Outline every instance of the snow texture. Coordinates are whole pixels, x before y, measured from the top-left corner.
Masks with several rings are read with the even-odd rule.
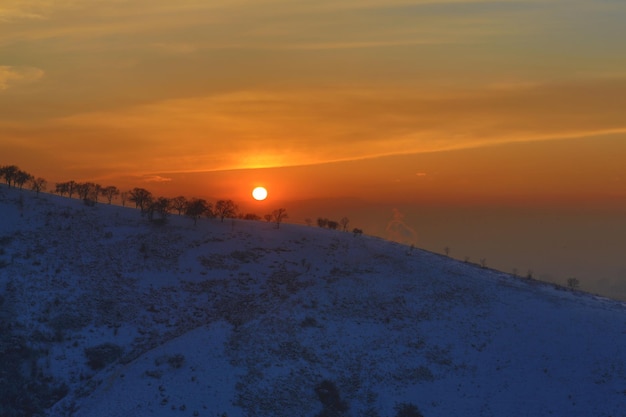
[[[5,351],[9,340],[21,340],[30,353],[22,367],[23,379],[67,388],[54,404],[46,404],[45,415],[62,417],[251,416],[395,416],[398,404],[415,404],[425,417],[554,416],[626,417],[626,307],[624,303],[502,273],[384,240],[312,227],[242,220],[190,219],[172,214],[165,225],[151,223],[135,209],[99,204],[91,208],[78,200],[0,187],[0,317]],[[348,410],[325,413],[314,387],[324,380],[333,381]],[[0,394],[5,407],[9,394]]]

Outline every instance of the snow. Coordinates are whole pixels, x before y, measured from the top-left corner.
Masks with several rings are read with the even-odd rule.
[[[46,410],[47,416],[316,416],[323,410],[314,387],[325,379],[335,382],[351,416],[394,416],[397,403],[414,403],[425,416],[626,416],[626,303],[497,272],[377,238],[303,226],[239,220],[200,219],[195,227],[192,219],[171,215],[166,225],[153,225],[135,209],[99,204],[89,208],[77,200],[0,187],[0,192],[0,283],[2,332],[26,339],[36,359],[35,371],[22,376],[68,386],[67,395]],[[88,365],[86,349],[105,344],[121,347],[121,353],[97,370]]]

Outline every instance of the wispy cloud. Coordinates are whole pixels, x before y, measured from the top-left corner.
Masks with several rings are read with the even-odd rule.
[[[626,133],[626,127],[621,110],[626,107],[626,79],[615,82],[588,82],[507,89],[489,89],[479,92],[423,98],[413,91],[391,89],[264,91],[245,91],[202,97],[162,101],[113,111],[84,113],[58,119],[44,128],[50,132],[59,131],[66,141],[83,139],[85,130],[91,132],[93,142],[109,140],[111,150],[117,147],[111,140],[125,144],[118,156],[137,168],[162,172],[203,171],[304,165],[487,146],[501,143],[554,140]],[[126,155],[142,154],[141,160],[133,164]],[[584,114],[586,117],[572,118],[572,114]]]
[[[327,0],[314,1],[270,0],[89,0],[3,0],[0,11],[0,56],[13,59],[0,68],[0,126],[18,139],[45,148],[52,143],[65,160],[80,161],[80,168],[106,167],[137,173],[215,170],[314,164],[485,146],[516,141],[549,140],[623,132],[626,89],[621,41],[626,34],[622,21],[626,8],[618,2],[591,2],[580,0]],[[12,94],[20,86],[38,81],[36,94]]]
[[[160,176],[161,175],[145,175],[141,177],[140,176],[140,180],[144,182],[153,183],[171,182],[172,178]]]
[[[0,91],[5,90],[12,86],[25,83],[30,83],[41,79],[44,75],[44,71],[38,68],[5,66],[0,65]]]

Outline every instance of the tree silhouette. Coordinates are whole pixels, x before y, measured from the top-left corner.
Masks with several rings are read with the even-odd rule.
[[[236,215],[237,206],[235,204],[232,200],[220,200],[216,202],[215,209],[214,213],[217,218],[218,216],[223,223],[224,218],[229,217],[235,217]]]
[[[195,226],[197,223],[197,219],[204,215],[210,213],[210,206],[205,199],[195,199],[195,198],[187,202],[185,209],[185,215],[192,218]]]
[[[276,228],[280,228],[280,224],[284,219],[288,218],[288,215],[285,208],[280,208],[278,209],[273,211],[272,214],[272,218],[273,220],[276,224]]]
[[[16,175],[19,170],[18,166],[12,165],[6,165],[8,166],[4,166],[0,167],[0,174],[5,180],[9,187],[10,188],[14,183]]]
[[[101,187],[98,185],[91,182],[87,182],[83,183],[79,183],[75,185],[76,191],[80,199],[87,201],[97,201],[97,197],[98,191]]]
[[[15,174],[13,178],[14,185],[17,185],[21,190],[25,184],[30,181],[33,177],[32,175],[24,171],[20,170],[18,170]]]
[[[31,189],[36,192],[37,196],[38,195],[40,191],[44,191],[45,190],[47,185],[47,181],[43,178],[39,177],[31,179]]]
[[[327,226],[329,220],[326,218],[318,218],[317,221],[317,225],[322,228]]]
[[[108,186],[101,189],[101,193],[107,200],[108,204],[111,204],[114,197],[120,194],[120,192],[118,188],[114,186]]]
[[[133,202],[135,203],[135,207],[140,209],[143,214],[147,208],[152,200],[152,193],[145,189],[136,187],[129,192],[129,201]]]
[[[336,230],[338,228],[339,224],[338,222],[330,220],[328,220],[327,223],[327,227],[332,230]]]
[[[172,209],[177,210],[177,211],[179,215],[185,210],[187,203],[187,199],[183,196],[179,196],[172,199],[171,198],[170,204]]]
[[[119,194],[120,196],[120,200],[122,204],[123,207],[125,207],[125,205],[130,195],[130,192],[126,191],[124,191]]]
[[[152,200],[149,204],[146,210],[148,215],[148,219],[152,221],[154,218],[155,213],[159,215],[159,218],[163,221],[165,221],[169,213],[170,205],[170,199],[163,197],[159,197]]]
[[[55,192],[58,194],[62,196],[66,193],[67,193],[67,183],[56,183],[55,186]]]
[[[347,231],[348,225],[349,224],[349,220],[347,217],[343,217],[340,221],[339,223],[342,227],[343,232],[344,231]]]
[[[576,278],[572,277],[567,279],[567,284],[569,288],[574,289],[578,289],[580,285],[580,281]]]
[[[93,189],[91,192],[91,198],[96,202],[98,202],[98,198],[102,193],[102,186],[99,184],[95,183],[94,185],[93,183]]]
[[[55,188],[55,192],[62,196],[67,193],[70,199],[76,190],[76,186],[77,186],[76,182],[72,180],[73,181],[69,181],[60,183],[56,183]]]

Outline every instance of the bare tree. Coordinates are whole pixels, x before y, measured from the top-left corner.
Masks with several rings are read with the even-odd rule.
[[[24,171],[20,170],[18,170],[15,174],[14,178],[13,179],[14,185],[17,185],[21,190],[25,184],[33,179],[32,175]]]
[[[177,211],[179,215],[185,210],[187,203],[187,199],[183,196],[179,196],[174,198],[170,200],[171,208]]]
[[[73,195],[76,191],[77,193],[77,188],[78,184],[74,181],[73,180],[69,181],[60,183],[56,183],[55,190],[55,192],[62,196],[67,193],[70,199]]]
[[[444,249],[444,252],[446,256],[449,256],[450,252],[450,247],[446,246]]]
[[[47,185],[47,181],[43,178],[39,177],[31,179],[31,189],[36,192],[37,196],[38,195],[40,191],[44,191],[45,190]]]
[[[68,183],[64,182],[66,183],[56,183],[55,186],[55,192],[58,194],[62,196],[68,192]]]
[[[159,221],[164,222],[169,214],[170,204],[170,199],[163,197],[159,197],[151,200],[146,210],[148,217],[149,221],[154,221],[155,213],[159,215]]]
[[[317,219],[317,224],[318,226],[324,228],[322,227],[327,227],[328,223],[329,220],[326,218],[321,218],[321,217]]]
[[[258,215],[254,213],[246,213],[242,218],[246,220],[252,220],[256,221],[261,220],[261,217]]]
[[[567,279],[567,284],[570,289],[578,289],[580,285],[580,281],[576,278],[572,277]]]
[[[130,192],[126,191],[124,191],[120,193],[120,200],[121,202],[123,207],[124,207],[130,196]]]
[[[114,186],[108,186],[101,189],[101,193],[107,200],[108,204],[111,204],[114,197],[120,194],[120,192],[118,188]]]
[[[136,187],[129,192],[129,201],[134,202],[136,206],[135,207],[140,209],[143,214],[147,208],[152,200],[152,193],[145,189]]]
[[[237,207],[232,200],[220,200],[216,202],[215,209],[214,213],[217,218],[218,216],[223,223],[224,218],[228,217],[228,218],[236,216]]]
[[[4,178],[6,183],[8,184],[9,188],[14,184],[15,178],[19,169],[18,167],[14,165],[9,165],[11,166],[4,166],[0,167],[0,175]]]
[[[265,214],[263,217],[266,222],[271,222],[273,218],[272,214]]]
[[[349,220],[348,218],[344,216],[340,221],[339,223],[342,227],[343,232],[344,231],[347,231],[348,226],[349,222]]]
[[[102,193],[102,186],[99,184],[95,183],[94,185],[93,183],[93,189],[91,192],[91,198],[96,202],[98,202],[98,198]]]
[[[80,199],[85,200],[96,200],[95,196],[96,190],[96,184],[89,182],[81,183],[76,184],[76,191]]]
[[[77,183],[73,180],[71,180],[66,183],[67,185],[67,189],[68,197],[71,198],[76,191],[77,193]]]
[[[328,220],[327,225],[328,228],[332,230],[336,230],[338,228],[339,224],[338,222],[330,220]]]
[[[288,218],[288,215],[285,208],[280,208],[278,209],[273,211],[272,214],[272,218],[273,220],[276,224],[276,228],[280,228],[280,224],[284,219]]]
[[[77,193],[77,183],[73,180],[71,180],[67,182],[68,186],[67,193],[68,191],[68,197],[71,198],[76,191]]]
[[[192,218],[194,221],[194,225],[198,224],[197,223],[197,219],[210,212],[210,206],[205,199],[193,199],[188,201],[185,208],[185,215]]]

